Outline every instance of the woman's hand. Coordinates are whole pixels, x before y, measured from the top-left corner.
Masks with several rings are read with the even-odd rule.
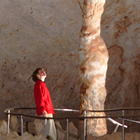
[[[43,111],[42,115],[43,113],[43,117],[48,117],[47,112],[45,111]]]

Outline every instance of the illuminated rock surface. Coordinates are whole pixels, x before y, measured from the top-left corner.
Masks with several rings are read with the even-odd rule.
[[[7,122],[5,120],[1,120],[0,123],[0,132],[1,134],[6,135],[7,133]]]
[[[94,140],[92,139],[97,140],[122,140],[122,134],[119,132],[115,133],[113,133],[109,135],[110,134],[105,135],[101,137],[96,138],[91,136],[90,138],[90,136],[86,139],[89,140]],[[128,140],[139,140],[140,138],[140,134],[138,133],[125,133],[125,139]]]
[[[135,0],[134,1],[116,0],[107,0],[104,7],[104,11],[102,17],[101,24],[102,30],[101,35],[105,42],[108,49],[109,55],[108,67],[107,76],[106,82],[107,96],[105,104],[105,108],[111,109],[109,108],[130,107],[140,107],[140,52],[140,15],[139,2]],[[135,132],[139,130],[139,126],[134,124],[133,124],[131,128],[129,128],[129,132]],[[136,112],[131,111],[130,114],[134,114],[135,115],[140,113],[138,112],[140,111]],[[124,114],[128,116],[128,112]]]
[[[109,52],[109,57],[107,79],[106,85],[107,87],[108,94],[106,102],[106,106],[109,108],[113,108],[125,106],[126,107],[131,107],[140,106],[140,69],[139,65],[140,61],[140,33],[139,35],[140,29],[140,14],[139,3],[135,0],[130,2],[123,0],[119,1],[117,0],[111,1],[113,0],[107,0],[104,9],[104,13],[103,13],[101,25],[102,25],[102,32],[101,34],[104,39]]]
[[[81,109],[88,110],[103,110],[104,108],[104,103],[106,96],[105,82],[106,78],[107,65],[108,57],[108,53],[104,42],[100,36],[100,22],[105,0],[96,0],[98,1],[85,0],[84,3],[83,13],[84,13],[83,19],[83,23],[81,33],[81,41],[79,50],[80,56],[80,75],[83,82],[83,84],[81,88],[81,105]],[[95,136],[101,136],[107,133],[106,123],[106,119],[96,119],[92,120],[91,119],[87,120],[87,132],[88,134],[92,134]],[[101,112],[102,113],[87,113],[87,116],[104,116],[105,114]]]

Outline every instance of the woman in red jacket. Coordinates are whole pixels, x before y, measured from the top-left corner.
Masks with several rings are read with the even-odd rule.
[[[41,68],[37,68],[33,73],[32,78],[35,83],[34,90],[34,96],[36,104],[36,111],[38,116],[49,117],[53,117],[54,113],[54,110],[50,95],[50,93],[47,87],[46,86],[45,81],[44,83],[46,76],[47,76],[45,71]],[[45,137],[49,138],[49,137],[54,140],[56,140],[56,130],[55,126],[54,121],[53,119],[46,119],[42,121],[43,125],[43,129],[42,129],[41,133],[44,134]]]

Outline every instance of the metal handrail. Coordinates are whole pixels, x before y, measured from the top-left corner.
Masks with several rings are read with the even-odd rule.
[[[68,125],[69,121],[69,117],[52,117],[54,118],[48,117],[42,117],[38,116],[30,115],[19,113],[13,113],[10,111],[25,109],[37,109],[33,107],[31,108],[8,108],[3,112],[8,115],[8,130],[7,130],[9,134],[10,119],[10,115],[17,115],[21,117],[21,135],[23,135],[23,116],[28,117],[42,119],[66,119],[67,123],[67,132],[66,130],[67,134],[67,140],[69,140],[69,126]],[[71,109],[55,109],[53,110],[60,111],[68,111],[66,112],[72,111],[77,113],[78,112],[79,114],[79,110]],[[71,119],[75,119],[75,117],[71,117]],[[85,136],[84,139],[85,140]]]
[[[97,116],[83,117],[82,116],[78,117],[71,117],[73,116],[67,117],[52,117],[54,118],[48,117],[40,117],[32,115],[30,115],[19,113],[10,113],[6,112],[8,113],[5,112],[5,114],[8,114],[22,116],[20,115],[27,117],[35,118],[46,119],[68,119],[66,118],[71,119],[78,119],[83,120],[85,118],[86,119],[90,119],[105,118],[125,118],[136,117],[140,117],[140,115],[124,115],[126,116],[122,115],[114,115],[108,116],[110,115],[106,116]]]
[[[109,112],[116,111],[120,111],[125,110],[123,111],[130,110],[140,110],[140,107],[132,107],[130,108],[126,107],[124,108],[116,108],[112,109],[98,110],[84,110],[82,111],[93,112]],[[34,107],[26,107],[22,108],[9,108],[5,109],[4,113],[6,110],[11,110],[11,111],[15,110],[24,109],[37,109]],[[65,110],[63,111],[68,110],[79,112],[79,110],[71,109],[53,109],[56,110],[60,110],[62,111]]]
[[[28,117],[42,119],[66,119],[67,121],[67,125],[70,118],[71,119],[80,119],[84,120],[84,140],[86,139],[86,119],[105,118],[113,123],[117,125],[114,131],[115,133],[117,129],[120,126],[122,126],[122,139],[124,140],[124,127],[127,128],[126,124],[125,126],[124,124],[124,120],[127,120],[124,118],[136,117],[140,117],[140,115],[124,115],[124,111],[127,110],[140,110],[140,107],[130,108],[118,108],[114,109],[100,110],[85,110],[81,111],[81,113],[84,113],[84,117],[80,116],[82,117],[55,117],[51,118],[47,117],[41,117],[30,115],[19,113],[12,113],[11,111],[15,110],[28,109],[37,109],[33,107],[29,107],[31,108],[8,108],[3,112],[8,115],[8,120],[9,121],[10,121],[10,114],[13,115],[20,115],[21,117],[21,126],[23,126],[23,118],[22,118],[23,116]],[[87,111],[88,112],[111,112],[114,111],[122,111],[122,115],[114,115],[108,116],[110,115],[102,116],[92,116],[88,117],[85,115]],[[55,109],[53,110],[62,111],[69,111],[78,112],[80,113],[80,111],[79,110],[71,109]],[[122,124],[112,119],[110,118],[121,118],[122,120]],[[67,140],[69,139],[68,132],[68,124],[67,127]],[[21,134],[23,134],[23,128],[21,128]],[[10,126],[8,126],[8,133],[9,131],[9,127]],[[9,123],[10,122],[8,122],[8,124],[9,125]]]
[[[126,119],[124,118],[125,121],[134,122],[135,123],[139,123],[140,125],[140,121],[130,120],[132,119]],[[118,118],[121,119],[123,118]]]

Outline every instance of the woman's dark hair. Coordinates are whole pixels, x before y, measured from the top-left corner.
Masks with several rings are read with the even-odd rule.
[[[38,68],[33,72],[32,77],[32,79],[35,83],[38,79],[39,80],[37,76],[39,70],[43,69],[42,68]]]

